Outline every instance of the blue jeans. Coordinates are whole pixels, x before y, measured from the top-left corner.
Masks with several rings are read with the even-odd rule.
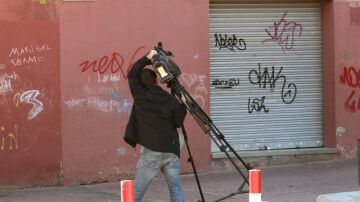
[[[171,202],[183,202],[185,201],[183,192],[181,187],[180,174],[180,168],[178,156],[176,154],[159,152],[152,151],[144,147],[144,149],[141,155],[136,168],[135,179],[135,202],[141,202],[142,199],[150,183],[161,169],[169,188],[171,198]]]

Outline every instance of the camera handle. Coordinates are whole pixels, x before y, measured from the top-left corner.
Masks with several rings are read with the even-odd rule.
[[[169,56],[173,56],[172,57],[174,56],[171,51],[166,51],[163,49],[162,42],[158,42],[158,46],[153,48],[158,52],[158,54]]]

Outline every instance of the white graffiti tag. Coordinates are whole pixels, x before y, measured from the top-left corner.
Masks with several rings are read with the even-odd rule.
[[[191,92],[191,94],[193,97],[193,99],[197,101],[200,107],[204,108],[206,103],[205,100],[204,96],[208,94],[208,91],[205,85],[206,76],[204,75],[199,75],[195,73],[186,73],[186,72],[182,74],[181,78],[185,83]]]
[[[27,118],[30,120],[34,118],[44,109],[43,104],[41,101],[37,100],[38,95],[39,97],[40,92],[37,90],[30,90],[23,93],[20,98],[20,103],[24,103],[23,102],[30,104],[33,104],[33,108],[30,111]]]

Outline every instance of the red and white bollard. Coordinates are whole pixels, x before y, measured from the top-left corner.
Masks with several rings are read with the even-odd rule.
[[[249,202],[262,202],[261,197],[261,170],[255,169],[253,169],[249,171]]]
[[[121,202],[134,202],[134,181],[132,180],[123,180],[122,182],[121,180],[120,186],[121,198]]]

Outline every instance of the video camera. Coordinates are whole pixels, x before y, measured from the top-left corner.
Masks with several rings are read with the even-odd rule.
[[[162,47],[162,43],[158,41],[158,46],[153,48],[157,51],[158,54],[154,55],[153,58],[153,64],[152,64],[156,72],[160,77],[160,82],[163,83],[167,83],[169,87],[170,86],[171,86],[172,81],[177,78],[178,78],[181,73],[180,69],[177,65],[172,59],[173,54],[169,51],[165,51]]]

